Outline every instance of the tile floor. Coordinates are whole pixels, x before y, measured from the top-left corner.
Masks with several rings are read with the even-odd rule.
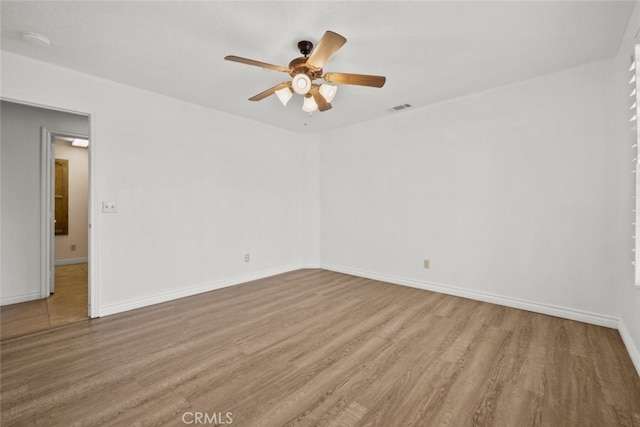
[[[88,263],[67,265],[55,267],[55,293],[48,298],[0,307],[0,339],[5,339],[23,335],[83,320],[88,319]]]

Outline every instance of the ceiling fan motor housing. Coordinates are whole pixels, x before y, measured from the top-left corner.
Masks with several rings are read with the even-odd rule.
[[[305,74],[312,80],[322,77],[322,69],[314,69],[310,68],[307,64],[308,55],[310,54],[314,47],[312,42],[306,40],[298,41],[298,48],[303,56],[293,59],[289,64],[289,74],[293,77],[298,74],[302,73]]]
[[[298,74],[303,73],[307,75],[312,80],[322,77],[323,69],[311,69],[307,64],[307,57],[299,57],[292,60],[289,64],[289,74],[293,77]]]

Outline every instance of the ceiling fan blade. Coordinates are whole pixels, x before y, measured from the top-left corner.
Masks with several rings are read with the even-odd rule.
[[[289,72],[289,68],[271,64],[263,62],[231,55],[227,55],[224,59],[230,61],[251,65],[282,72]]]
[[[330,31],[326,31],[311,54],[308,58],[306,63],[308,67],[318,70],[322,68],[327,61],[346,43],[347,39],[337,33]]]
[[[315,101],[318,106],[319,111],[324,111],[328,110],[332,108],[332,106],[322,95],[319,91],[319,89],[317,85],[312,86],[312,87],[309,92],[313,97]]]
[[[342,84],[357,85],[381,88],[383,87],[386,81],[386,77],[381,76],[341,73],[326,73],[323,77],[325,81],[333,83]]]
[[[291,81],[285,81],[262,92],[248,99],[251,101],[258,101],[263,99],[273,94],[278,90],[291,86]]]

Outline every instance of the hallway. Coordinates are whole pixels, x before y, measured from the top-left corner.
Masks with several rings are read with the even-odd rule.
[[[0,336],[2,340],[88,319],[88,263],[59,266],[55,268],[55,285],[56,292],[48,298],[0,307],[0,319],[1,325]]]

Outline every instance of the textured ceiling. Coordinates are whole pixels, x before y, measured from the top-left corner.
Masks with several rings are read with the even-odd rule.
[[[615,55],[633,7],[632,1],[524,1],[372,2],[359,1],[249,2],[240,1],[160,2],[65,2],[47,1],[1,2],[2,49],[14,53],[162,94],[295,132],[317,133],[402,112],[390,112],[392,106],[408,103],[418,107],[588,63],[607,59]],[[222,60],[231,54],[283,66],[299,54],[297,41],[307,39],[315,43],[327,29],[346,36],[348,42],[324,67],[325,71],[385,75],[388,83],[381,89],[340,85],[331,110],[310,115],[301,111],[302,98],[298,95],[284,108],[274,95],[260,102],[248,102],[248,98],[288,78],[287,74]],[[38,32],[51,40],[50,48],[40,48],[24,43],[21,32]]]

